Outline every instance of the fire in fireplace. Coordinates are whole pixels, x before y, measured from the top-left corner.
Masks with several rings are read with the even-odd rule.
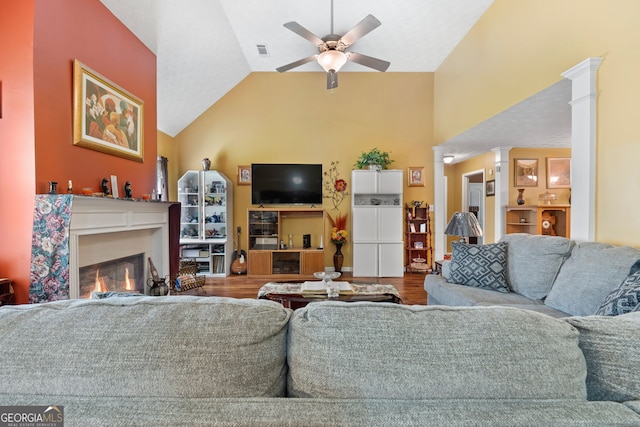
[[[108,291],[123,292],[137,292],[144,293],[144,253],[137,254],[86,266],[79,268],[80,298],[90,298],[92,292],[104,292]]]

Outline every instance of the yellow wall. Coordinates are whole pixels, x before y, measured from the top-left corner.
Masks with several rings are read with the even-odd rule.
[[[640,176],[637,160],[640,156],[640,143],[637,130],[638,109],[634,104],[640,96],[639,68],[640,2],[633,0],[496,0],[436,72],[435,79],[435,124],[434,143],[439,144],[560,80],[560,74],[589,57],[604,57],[598,72],[597,128],[596,241],[639,246],[640,226],[635,217],[640,205],[640,199],[624,196],[637,190]]]
[[[409,166],[425,166],[426,187],[408,187],[405,182],[404,201],[423,200],[433,204],[433,151],[433,73],[341,73],[340,86],[333,94],[325,89],[325,73],[252,73],[190,125],[175,138],[179,175],[190,169],[201,169],[201,158],[208,157],[212,162],[211,168],[220,171],[237,183],[237,166],[260,162],[269,163],[322,163],[326,172],[332,161],[339,161],[339,177],[347,181],[349,193],[351,189],[351,170],[361,152],[375,147],[389,152],[394,161],[389,168],[405,170],[405,177]],[[234,184],[234,222],[243,227],[242,246],[246,249],[246,214],[250,204],[250,186]],[[333,246],[329,245],[329,227],[327,223],[325,266],[332,265]],[[351,248],[349,244],[343,250],[346,266],[351,266]],[[339,206],[342,213],[350,212],[350,197]],[[324,207],[330,215],[334,216],[330,203],[326,199]]]

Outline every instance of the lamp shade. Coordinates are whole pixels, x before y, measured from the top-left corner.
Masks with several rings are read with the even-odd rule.
[[[338,72],[343,65],[347,62],[347,57],[343,52],[336,50],[327,50],[318,55],[317,61],[323,68],[327,73],[331,70]]]
[[[479,223],[475,215],[469,212],[455,212],[451,218],[445,230],[445,235],[457,236],[461,236],[461,241],[465,241],[465,237],[479,237],[483,235],[483,233]]]

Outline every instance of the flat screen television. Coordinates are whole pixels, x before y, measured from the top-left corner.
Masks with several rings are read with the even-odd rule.
[[[323,176],[321,164],[255,164],[251,165],[251,183],[252,204],[257,205],[287,204],[322,205]]]

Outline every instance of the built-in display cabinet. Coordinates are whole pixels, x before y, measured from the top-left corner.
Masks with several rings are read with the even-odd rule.
[[[232,182],[221,172],[211,170],[195,171],[186,172],[178,181],[178,199],[181,204],[180,227],[180,259],[195,259],[197,263],[198,273],[213,276],[225,276],[230,273],[231,257],[233,250],[233,217]]]
[[[247,259],[249,276],[268,276],[275,279],[285,279],[312,278],[314,272],[324,271],[324,257],[323,238],[325,231],[325,210],[317,208],[256,208],[248,210],[248,246]]]
[[[518,233],[524,233],[545,235],[560,236],[570,238],[570,205],[546,205],[532,206],[518,205],[518,206],[505,206],[506,227],[505,234]]]
[[[403,172],[399,170],[372,171],[368,170],[353,170],[352,175],[352,197],[353,277],[403,277],[404,271],[403,212],[402,194],[403,190]]]

